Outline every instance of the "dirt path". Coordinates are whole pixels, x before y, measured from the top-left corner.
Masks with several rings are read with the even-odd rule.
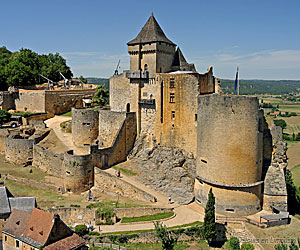
[[[68,149],[69,150],[74,150],[74,154],[80,155],[81,154],[86,154],[88,153],[87,150],[75,146],[72,140],[72,134],[70,133],[65,133],[61,131],[60,125],[61,123],[66,121],[71,120],[71,117],[60,116],[56,116],[52,118],[45,121],[46,125],[50,128],[52,128],[57,137]]]
[[[159,207],[170,208],[174,208],[174,212],[176,216],[170,219],[163,222],[163,224],[169,227],[192,223],[196,221],[203,221],[204,217],[203,209],[199,207],[196,203],[192,203],[188,205],[179,205],[176,201],[171,204],[168,203],[168,197],[164,195],[141,183],[133,177],[124,175],[122,175],[123,180],[128,182],[144,191],[149,193],[156,197],[157,201],[154,206]],[[154,225],[153,222],[147,222],[138,224],[124,225],[119,222],[113,225],[104,225],[100,226],[101,233],[128,231],[154,229]],[[114,175],[114,169],[111,168],[104,171]],[[128,161],[117,166],[123,166],[131,163]],[[95,228],[99,231],[99,226]]]

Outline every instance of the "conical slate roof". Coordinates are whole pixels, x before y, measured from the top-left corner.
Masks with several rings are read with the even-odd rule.
[[[186,65],[188,64],[181,51],[179,47],[178,47],[174,55],[174,57],[173,61],[172,66],[177,66]]]
[[[159,25],[152,13],[150,17],[136,38],[127,43],[127,45],[132,45],[148,43],[153,42],[163,42],[177,46],[173,42],[168,39]]]

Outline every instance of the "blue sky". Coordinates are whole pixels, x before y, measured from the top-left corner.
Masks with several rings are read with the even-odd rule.
[[[211,64],[214,68],[216,77],[234,79],[236,66],[240,66],[240,79],[300,79],[300,0],[294,0],[235,0],[216,0],[212,1],[194,0],[190,1],[168,0],[128,1],[88,0],[83,1],[75,0],[1,0],[0,31],[0,46],[6,46],[9,50],[16,51],[22,47],[31,49],[39,53],[53,53],[58,52],[65,57],[75,76],[108,77],[112,75],[119,59],[121,59],[121,70],[129,69],[129,60],[126,43],[136,36],[149,17],[152,11],[168,38],[179,45],[188,62],[195,63],[198,72],[205,72]]]

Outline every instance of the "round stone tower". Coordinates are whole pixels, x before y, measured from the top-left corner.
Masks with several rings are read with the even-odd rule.
[[[90,155],[73,155],[73,151],[71,150],[64,153],[63,169],[64,187],[67,192],[82,192],[86,191],[93,185],[94,179],[94,168],[91,159]]]
[[[82,108],[72,108],[72,136],[74,144],[78,146],[90,145],[94,143],[98,136],[99,116],[99,114],[97,110]]]
[[[197,162],[197,175],[195,183],[195,195],[198,203],[205,205],[207,200],[207,195],[211,187],[216,198],[216,212],[226,214],[241,214],[239,215],[252,214],[261,210],[262,196],[262,167],[263,137],[262,124],[263,120],[259,111],[258,101],[256,97],[208,95],[210,96],[199,96],[198,101]]]

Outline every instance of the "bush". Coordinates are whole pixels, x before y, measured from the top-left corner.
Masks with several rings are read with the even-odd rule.
[[[94,231],[96,232],[89,232],[88,234],[91,236],[99,236],[100,234],[101,233]]]
[[[249,242],[244,242],[243,244],[242,242],[241,249],[242,250],[254,250],[255,248],[253,244]]]
[[[287,125],[286,122],[282,119],[278,119],[280,120],[274,120],[274,124],[277,126],[279,126],[283,129],[285,129]]]
[[[231,238],[228,242],[228,246],[230,250],[240,250],[240,243],[238,238],[236,237]]]
[[[80,205],[75,204],[71,204],[70,207],[76,207],[80,208]]]
[[[76,225],[75,228],[75,233],[79,235],[79,236],[83,236],[87,234],[88,233],[87,226],[83,225]]]
[[[0,124],[2,124],[8,122],[10,119],[11,115],[8,111],[4,110],[0,110]]]

